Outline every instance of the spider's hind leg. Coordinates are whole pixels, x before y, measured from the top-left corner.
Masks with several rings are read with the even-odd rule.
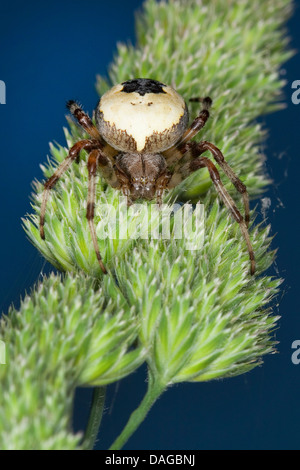
[[[213,144],[207,141],[202,141],[194,145],[194,149],[191,151],[194,151],[196,156],[198,156],[208,150],[212,155],[215,160],[220,166],[226,175],[230,180],[237,190],[241,195],[243,199],[245,215],[245,220],[247,228],[248,227],[250,219],[249,196],[245,184],[239,179],[226,161],[220,149]]]

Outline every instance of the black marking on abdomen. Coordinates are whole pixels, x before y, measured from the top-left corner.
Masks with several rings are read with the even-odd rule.
[[[136,92],[143,96],[148,93],[155,93],[157,94],[162,93],[166,93],[163,89],[162,87],[166,85],[158,81],[151,79],[137,78],[139,79],[134,79],[126,81],[122,83],[123,87],[122,91],[128,93]]]

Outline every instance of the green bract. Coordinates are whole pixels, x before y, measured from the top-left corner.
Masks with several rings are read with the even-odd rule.
[[[137,324],[122,297],[111,284],[109,277],[100,288],[93,279],[80,275],[68,275],[64,277],[52,275],[37,285],[35,290],[22,301],[19,312],[12,307],[8,315],[1,320],[0,335],[6,346],[6,364],[0,367],[0,377],[2,390],[0,412],[1,434],[1,449],[55,449],[75,447],[80,436],[72,436],[68,429],[74,391],[75,386],[93,383],[101,385],[118,380],[138,367],[143,360],[144,352],[140,347],[129,351],[137,333]]]
[[[249,272],[249,260],[239,230],[227,215],[225,207],[221,209],[218,201],[211,202],[209,197],[204,201],[209,208],[205,222],[205,240],[200,252],[186,251],[185,239],[161,243],[153,241],[127,254],[124,262],[120,262],[116,268],[119,286],[130,303],[136,307],[141,325],[139,335],[141,343],[149,350],[148,361],[153,376],[167,384],[183,381],[203,381],[243,373],[261,362],[261,356],[272,351],[273,344],[269,337],[278,317],[270,316],[270,311],[264,308],[275,293],[280,281],[266,277],[250,277]],[[253,231],[253,243],[257,258],[258,269],[260,273],[271,264],[274,253],[265,251],[270,242],[269,227]]]

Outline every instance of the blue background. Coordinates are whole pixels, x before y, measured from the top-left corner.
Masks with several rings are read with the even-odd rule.
[[[0,183],[1,212],[0,251],[1,268],[0,297],[0,309],[5,312],[12,301],[18,305],[20,296],[33,285],[41,272],[49,272],[52,268],[46,264],[27,240],[21,226],[20,218],[30,210],[29,197],[32,179],[42,177],[39,167],[49,152],[48,141],[65,142],[62,128],[65,124],[65,101],[76,97],[90,113],[98,100],[94,85],[96,74],[105,74],[116,50],[116,41],[134,40],[134,10],[141,7],[142,2],[138,0],[115,1],[111,2],[90,0],[84,1],[54,0],[50,3],[33,1],[21,2],[12,0],[1,5],[0,32],[1,55],[0,66],[0,79],[5,81],[7,88],[7,105],[0,105],[1,174]],[[285,92],[287,108],[262,119],[269,132],[264,151],[267,156],[267,169],[274,181],[267,194],[272,203],[268,214],[273,233],[277,234],[273,246],[279,248],[274,274],[286,278],[274,310],[281,313],[280,328],[277,332],[279,354],[267,357],[263,366],[245,375],[231,379],[203,384],[181,384],[170,389],[159,399],[140,428],[130,440],[125,449],[177,450],[206,449],[300,449],[300,408],[299,403],[300,367],[291,363],[292,341],[300,339],[299,272],[299,171],[300,167],[299,142],[300,106],[291,103],[291,82],[300,79],[300,55],[298,54],[285,65],[283,72],[287,81]],[[134,374],[109,388],[103,425],[97,448],[106,449],[123,427],[130,413],[141,400],[146,388],[146,369],[142,368]],[[91,395],[90,390],[79,390],[76,396],[75,430],[83,429],[87,414]],[[288,24],[293,48],[300,49],[300,12],[298,8]]]

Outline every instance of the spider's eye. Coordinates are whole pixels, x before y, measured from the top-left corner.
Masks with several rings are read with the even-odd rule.
[[[115,86],[102,96],[96,110],[96,120],[98,129],[105,140],[116,149],[127,152],[146,152],[150,153],[161,152],[175,144],[182,135],[188,125],[188,110],[183,98],[171,87],[152,79],[132,79]]]

